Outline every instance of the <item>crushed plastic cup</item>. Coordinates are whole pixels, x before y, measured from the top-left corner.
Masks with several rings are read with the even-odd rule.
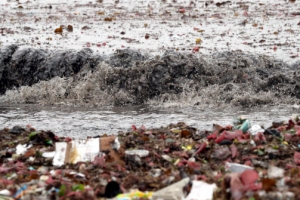
[[[241,173],[245,171],[246,170],[253,170],[254,168],[247,165],[244,165],[236,163],[231,163],[227,162],[226,164],[225,162],[225,169],[230,172]]]
[[[149,151],[147,150],[127,150],[126,149],[125,154],[129,156],[132,155],[138,155],[140,157],[147,157],[149,155]]]
[[[264,132],[265,130],[259,125],[256,124],[252,126],[251,127],[249,130],[249,132],[253,135],[255,135],[260,132]]]
[[[233,121],[235,131],[236,130],[242,130],[243,132],[244,133],[248,131],[251,126],[250,120],[247,119],[243,117],[238,117],[240,118],[235,118]]]
[[[244,133],[248,131],[248,130],[251,126],[251,124],[249,120],[247,118],[247,121],[246,119],[240,127],[239,130],[242,130],[243,132]]]

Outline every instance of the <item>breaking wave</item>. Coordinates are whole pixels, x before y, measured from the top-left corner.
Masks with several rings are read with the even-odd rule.
[[[207,56],[199,54],[183,54],[172,51],[167,51],[161,56],[152,57],[134,50],[118,50],[115,54],[104,57],[97,56],[90,50],[84,50],[77,52],[69,50],[62,52],[48,52],[29,49],[25,50],[13,50],[8,61],[0,57],[0,66],[3,72],[0,81],[6,84],[2,89],[6,93],[0,97],[0,103],[20,103],[43,104],[51,105],[55,104],[89,106],[102,106],[111,105],[115,106],[145,104],[157,107],[175,107],[196,106],[210,108],[233,106],[250,107],[263,105],[300,104],[300,76],[299,72],[300,66],[299,62],[290,65],[281,61],[261,55],[253,55],[240,52],[229,52],[217,53],[211,56]],[[6,77],[12,75],[27,81],[19,82],[2,76],[13,63],[23,69],[27,68],[32,71],[26,74],[21,69],[17,75],[7,71]],[[27,55],[27,64],[21,65],[18,55],[22,54],[23,61]],[[35,56],[39,55],[38,60],[30,58],[28,54]],[[29,64],[35,64],[35,69]]]

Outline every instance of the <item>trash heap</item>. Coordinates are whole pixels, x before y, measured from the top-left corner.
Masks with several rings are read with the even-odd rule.
[[[248,119],[238,118],[232,125],[224,126],[213,124],[212,130],[205,130],[201,131],[182,122],[164,127],[149,130],[142,126],[138,129],[134,124],[129,131],[120,133],[116,136],[89,137],[85,140],[74,139],[67,137],[59,137],[50,131],[39,131],[29,125],[25,127],[16,126],[11,129],[6,128],[0,131],[0,154],[1,158],[0,169],[0,199],[105,199],[109,198],[121,200],[138,199],[190,200],[231,199],[237,200],[242,199],[300,199],[299,187],[300,183],[300,119],[296,116],[286,122],[281,121],[275,122],[269,127],[263,127],[259,125],[252,125]]]

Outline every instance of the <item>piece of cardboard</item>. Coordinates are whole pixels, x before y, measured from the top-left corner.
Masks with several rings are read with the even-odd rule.
[[[125,162],[121,159],[122,155],[124,155],[125,151],[122,147],[117,151],[113,149],[112,150],[112,145],[111,145],[117,137],[115,136],[106,136],[108,137],[104,137],[100,138],[100,151],[104,151],[108,150],[110,151],[109,155],[109,159],[108,157],[107,162],[112,163],[116,163],[122,165],[120,166],[125,166]]]
[[[100,152],[109,151],[109,155],[106,161],[109,162],[113,162],[119,164],[122,166],[126,165],[121,159],[121,154],[112,148],[112,144],[116,138],[116,136],[106,136],[108,137],[94,138],[90,138],[86,140],[73,140],[70,142],[59,142],[55,143],[56,150],[55,155],[53,159],[53,165],[58,166],[68,163],[72,163],[74,164],[80,161],[85,162],[89,161],[92,162],[96,156],[102,155]]]
[[[67,150],[67,146],[69,145],[65,142],[56,142],[55,145],[56,152],[54,157],[53,160],[53,165],[56,166],[60,166],[64,164],[66,160]]]
[[[101,137],[100,140],[99,147],[100,151],[111,150],[111,144],[116,138],[116,136],[108,136],[106,137]]]
[[[99,138],[89,138],[91,139],[83,140],[73,140],[71,143],[72,147],[72,151],[74,151],[76,150],[76,154],[72,161],[70,158],[67,162],[73,163],[73,164],[78,162],[80,161],[85,162],[89,161],[92,162],[97,155],[98,157],[100,150],[100,142]],[[71,156],[74,156],[72,153],[71,151]]]

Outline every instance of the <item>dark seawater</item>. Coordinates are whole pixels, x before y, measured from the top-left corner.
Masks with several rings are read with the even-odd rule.
[[[35,49],[20,49],[14,45],[1,48],[0,55],[0,89],[2,93],[0,97],[0,128],[7,127],[11,128],[16,125],[25,126],[29,124],[40,130],[51,130],[60,136],[84,137],[105,134],[116,134],[120,131],[127,131],[133,123],[137,126],[144,125],[149,128],[155,128],[182,121],[201,130],[210,130],[214,122],[223,125],[232,124],[234,119],[242,115],[247,118],[254,124],[258,123],[267,127],[274,121],[283,120],[288,120],[292,114],[298,114],[300,102],[300,63],[289,64],[263,55],[254,55],[241,52],[229,52],[217,53],[210,56],[178,53],[174,51],[167,51],[161,56],[150,56],[134,50],[119,50],[111,55],[104,56],[94,53],[91,49],[54,51],[50,51]]]
[[[100,55],[87,48],[78,51],[74,50],[67,50],[53,51],[31,48],[21,49],[14,45],[2,47],[0,53],[0,97],[0,103],[34,104],[51,105],[77,105],[93,107],[135,105],[149,105],[161,107],[183,107],[196,106],[204,108],[211,107],[242,107],[247,108],[256,106],[290,104],[289,105],[300,104],[300,61],[291,64],[263,55],[244,53],[239,51],[227,52],[217,52],[212,55],[181,53],[174,51],[166,51],[160,56],[153,56],[142,53],[137,50],[124,49],[107,56]]]

